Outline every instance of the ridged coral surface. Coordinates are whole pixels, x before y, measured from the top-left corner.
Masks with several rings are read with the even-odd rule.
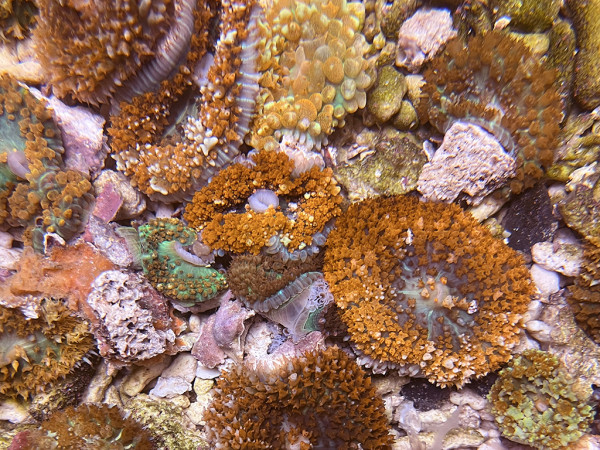
[[[274,149],[283,136],[289,136],[310,148],[321,146],[336,127],[343,126],[345,116],[366,106],[366,92],[374,81],[374,74],[364,56],[369,46],[361,32],[365,17],[365,6],[359,2],[315,0],[264,0],[265,19],[261,23],[261,47],[258,69],[262,73],[260,81],[261,91],[258,102],[258,115],[254,122],[250,142],[255,148]]]
[[[338,195],[341,190],[333,178],[331,169],[321,169],[315,166],[293,179],[294,163],[285,154],[263,150],[251,156],[250,165],[238,163],[223,170],[211,180],[210,184],[196,193],[191,203],[186,206],[185,218],[191,226],[202,230],[202,240],[212,248],[239,253],[257,254],[264,248],[270,253],[281,252],[286,255],[295,251],[294,259],[300,252],[305,258],[308,251],[317,252],[313,245],[322,245],[324,241],[323,231],[330,220],[339,214],[342,197]],[[278,205],[267,208],[265,212],[254,212],[249,206],[243,206],[257,189],[269,189],[285,200]]]
[[[377,395],[369,377],[347,354],[336,346],[320,352],[312,352],[291,360],[283,368],[272,373],[261,373],[238,367],[220,377],[217,383],[212,403],[205,415],[208,439],[215,448],[241,449],[248,448],[289,448],[285,444],[300,448],[349,448],[382,449],[391,448],[392,439],[384,412],[383,402]]]
[[[0,307],[0,397],[21,397],[26,399],[48,388],[57,380],[66,376],[84,360],[84,356],[94,348],[94,340],[85,323],[70,315],[64,305],[59,300],[45,300],[42,304],[41,318],[28,320],[17,310]]]
[[[503,32],[495,31],[472,37],[465,44],[460,37],[448,42],[443,52],[435,58],[424,72],[425,84],[422,90],[422,100],[419,104],[419,117],[426,119],[444,134],[455,121],[471,122],[494,134],[509,154],[517,159],[517,172],[510,185],[514,193],[530,187],[543,175],[543,170],[552,164],[558,140],[559,126],[562,116],[560,99],[556,85],[556,71],[545,68],[533,57],[526,46]]]
[[[390,197],[367,200],[354,204],[336,221],[336,227],[328,237],[323,271],[355,348],[378,364],[393,366],[413,366],[431,381],[443,386],[462,385],[472,378],[479,377],[497,369],[510,358],[512,348],[518,343],[521,319],[534,291],[523,258],[456,206],[422,202],[410,197]]]
[[[556,356],[544,351],[529,349],[511,361],[508,366],[499,372],[500,376],[492,388],[488,396],[496,421],[504,436],[513,441],[539,448],[548,449],[566,448],[568,444],[578,440],[588,429],[594,415],[592,407],[586,398],[579,398],[573,389],[574,380],[567,375]]]

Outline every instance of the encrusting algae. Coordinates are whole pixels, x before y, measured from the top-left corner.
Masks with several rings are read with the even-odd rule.
[[[461,385],[497,369],[511,358],[511,350],[518,343],[521,321],[534,290],[522,257],[455,205],[423,203],[414,198],[401,196],[366,200],[352,205],[336,222],[336,227],[328,237],[323,271],[354,346],[360,354],[367,356],[372,365],[388,367],[408,366],[412,374],[420,373],[440,386]]]

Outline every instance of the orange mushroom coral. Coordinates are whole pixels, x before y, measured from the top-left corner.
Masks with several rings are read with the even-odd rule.
[[[354,347],[375,365],[386,367],[404,366],[411,374],[423,374],[431,381],[443,386],[461,386],[473,377],[480,377],[498,368],[511,357],[511,350],[519,340],[520,323],[534,290],[522,258],[456,205],[422,203],[413,198],[400,196],[367,200],[351,205],[347,212],[336,220],[336,226],[327,239],[324,272]]]

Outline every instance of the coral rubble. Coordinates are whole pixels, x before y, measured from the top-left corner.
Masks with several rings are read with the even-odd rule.
[[[212,403],[205,416],[209,441],[217,448],[283,448],[287,445],[295,445],[299,448],[350,448],[359,446],[366,449],[376,449],[390,448],[392,437],[389,433],[382,401],[376,394],[369,377],[347,354],[337,347],[332,347],[321,352],[310,352],[291,360],[281,368],[270,372],[253,371],[248,368],[236,367],[219,378]]]
[[[444,134],[456,120],[467,121],[478,125],[494,135],[504,148],[517,162],[516,174],[510,184],[511,190],[517,193],[530,186],[543,175],[543,170],[552,164],[562,115],[560,98],[556,86],[556,74],[554,70],[546,69],[534,58],[524,44],[499,31],[495,31],[472,37],[464,44],[460,37],[451,40],[440,55],[434,58],[424,73],[426,83],[422,88],[422,99],[418,106],[419,117],[427,120]]]
[[[422,375],[442,386],[459,385],[497,369],[511,357],[511,349],[518,343],[520,322],[533,293],[533,286],[521,257],[455,205],[423,203],[409,197],[392,197],[367,200],[353,205],[336,221],[336,227],[328,237],[323,271],[354,346],[362,354],[368,357],[373,365],[388,367],[407,366],[410,373]]]
[[[579,398],[572,387],[573,381],[566,373],[556,357],[549,353],[531,349],[525,351],[510,362],[508,366],[500,371],[500,376],[490,391],[488,398],[492,405],[492,412],[504,436],[511,440],[538,448],[559,449],[579,439],[587,431],[593,416],[593,411],[588,398]]]

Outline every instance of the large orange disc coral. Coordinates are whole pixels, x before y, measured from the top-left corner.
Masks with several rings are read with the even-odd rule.
[[[347,212],[337,219],[336,226],[328,238],[324,272],[355,348],[372,360],[374,364],[385,367],[405,366],[410,374],[423,374],[431,381],[443,386],[455,385],[461,386],[471,378],[485,375],[510,359],[512,349],[517,343],[522,314],[526,311],[533,289],[528,271],[519,255],[455,205],[423,203],[409,197],[391,197],[367,200],[351,205]]]

